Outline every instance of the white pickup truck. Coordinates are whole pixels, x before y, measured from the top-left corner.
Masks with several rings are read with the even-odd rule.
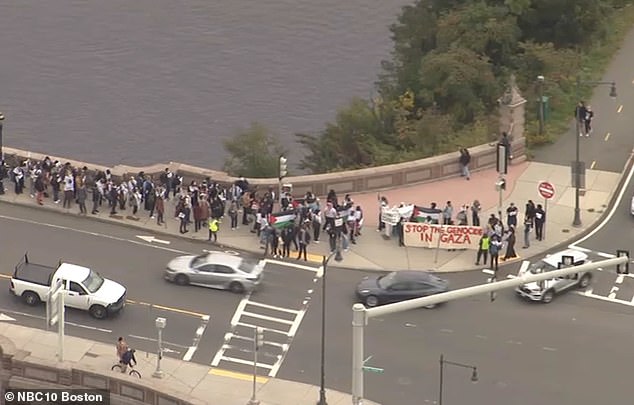
[[[87,311],[95,318],[102,319],[121,310],[125,304],[126,288],[111,280],[103,278],[100,274],[88,268],[72,264],[60,262],[58,267],[45,266],[30,262],[26,253],[23,259],[17,264],[10,282],[10,291],[16,296],[22,298],[27,305],[35,305],[47,300],[51,286],[61,280],[63,287],[65,306]]]

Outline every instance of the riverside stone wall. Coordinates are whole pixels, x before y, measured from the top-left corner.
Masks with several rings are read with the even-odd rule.
[[[284,183],[293,185],[294,194],[299,195],[311,190],[317,196],[325,196],[331,188],[339,194],[378,191],[420,183],[435,181],[444,178],[460,175],[459,153],[455,152],[419,160],[383,166],[331,173],[288,177],[284,179]],[[224,172],[207,169],[177,162],[161,163],[143,167],[120,165],[108,167],[57,156],[48,155],[51,159],[70,163],[78,168],[86,166],[91,170],[111,170],[113,176],[135,175],[142,171],[158,180],[159,175],[167,166],[174,172],[183,176],[186,183],[195,180],[199,182],[208,177],[221,184],[231,184],[237,179]],[[472,157],[470,168],[475,171],[493,167],[496,162],[496,144],[484,144],[469,149]],[[28,151],[4,147],[5,160],[11,165],[29,158],[42,161],[47,155]],[[513,162],[524,161],[526,152],[526,141],[523,136],[512,141]],[[278,181],[275,177],[264,179],[248,179],[250,184],[261,189],[278,186]]]
[[[29,352],[16,349],[12,341],[0,335],[0,377],[1,399],[6,389],[102,389],[110,392],[110,405],[140,405],[144,404],[159,405],[195,405],[201,402],[187,397],[183,393],[177,392],[169,393],[169,387],[155,388],[150,380],[139,380],[117,373],[103,374],[87,366],[83,367],[80,363],[60,363],[39,358],[33,358]]]

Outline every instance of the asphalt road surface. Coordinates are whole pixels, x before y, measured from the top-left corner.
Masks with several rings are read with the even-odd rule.
[[[625,403],[631,400],[631,391],[626,380],[634,360],[634,354],[626,349],[633,333],[629,322],[633,308],[574,293],[559,297],[549,306],[530,304],[518,299],[510,291],[500,293],[494,304],[485,296],[453,302],[431,310],[422,309],[371,320],[366,334],[366,354],[373,357],[369,365],[385,369],[384,374],[366,374],[366,397],[390,405],[435,403],[438,393],[438,358],[443,352],[448,360],[477,365],[480,376],[478,384],[471,384],[469,371],[448,366],[445,372],[445,403],[504,404],[549,403],[566,404]],[[157,316],[168,318],[165,334],[167,355],[238,372],[249,372],[252,359],[252,326],[264,327],[265,343],[258,361],[260,374],[317,384],[319,380],[320,318],[320,279],[314,268],[268,262],[262,287],[254,295],[241,296],[222,291],[172,285],[161,279],[165,263],[175,255],[199,252],[207,245],[160,236],[171,244],[153,246],[136,238],[135,230],[26,208],[0,205],[0,241],[3,253],[0,257],[0,273],[7,275],[26,250],[33,261],[54,264],[59,259],[89,266],[127,286],[130,301],[122,314],[99,322],[82,312],[68,310],[68,334],[111,343],[119,336],[126,336],[132,346],[145,351],[154,351],[156,347],[154,321]],[[351,361],[351,307],[354,302],[353,289],[360,278],[369,273],[331,268],[328,273],[327,350],[327,387],[350,391]],[[7,292],[0,295],[0,312],[26,326],[44,328],[44,307],[28,307]],[[473,272],[447,275],[454,288],[486,282],[486,274]],[[607,270],[597,273],[595,284],[604,282],[613,275]],[[517,265],[510,265],[504,271],[511,274],[517,271]],[[5,277],[0,280],[0,291],[8,285]]]

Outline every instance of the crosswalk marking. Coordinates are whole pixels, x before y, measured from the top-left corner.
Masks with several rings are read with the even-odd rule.
[[[241,364],[252,366],[253,365],[253,361],[246,360],[233,357],[223,356],[222,356],[221,360],[224,360],[236,363]],[[259,368],[262,368],[270,370],[274,368],[274,366],[268,364],[260,363],[259,362],[255,365]]]
[[[247,304],[253,306],[257,306],[263,308],[269,309],[281,312],[285,312],[293,314],[296,314],[300,311],[279,307],[270,305],[257,302],[249,300]]]
[[[291,321],[282,319],[275,317],[264,315],[259,314],[247,311],[243,311],[242,316],[250,317],[259,319],[264,320],[280,323],[288,325],[293,325],[294,321]]]

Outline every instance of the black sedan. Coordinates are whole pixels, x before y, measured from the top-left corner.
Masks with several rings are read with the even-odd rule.
[[[368,307],[374,307],[379,305],[392,303],[417,298],[424,297],[449,291],[448,282],[426,271],[419,271],[406,270],[392,272],[382,276],[366,277],[358,284],[356,291],[357,298]]]

